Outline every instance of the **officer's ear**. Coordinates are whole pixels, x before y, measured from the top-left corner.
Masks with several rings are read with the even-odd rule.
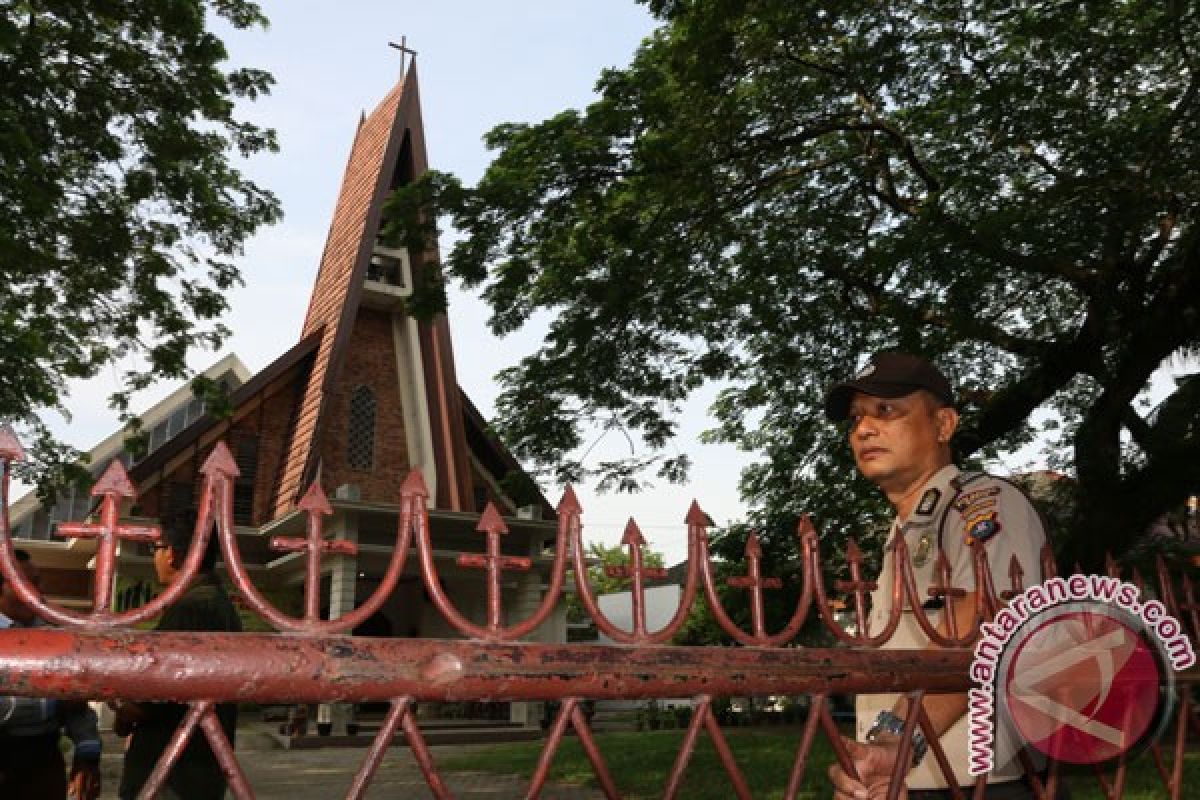
[[[943,406],[935,409],[933,414],[938,444],[948,444],[957,428],[959,421],[959,415],[956,409],[950,406]]]

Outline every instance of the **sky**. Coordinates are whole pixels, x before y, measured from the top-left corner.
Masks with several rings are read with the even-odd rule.
[[[232,65],[266,68],[277,80],[271,95],[241,106],[240,117],[277,130],[281,152],[254,157],[243,166],[256,182],[274,191],[283,203],[284,221],[257,233],[238,262],[246,286],[229,294],[230,311],[224,321],[235,333],[220,353],[194,353],[189,365],[201,370],[231,351],[256,372],[297,342],[359,114],[374,107],[400,77],[401,55],[387,44],[402,39],[416,51],[429,164],[473,185],[491,160],[481,137],[502,122],[537,122],[569,107],[582,108],[595,98],[594,85],[603,68],[627,66],[639,42],[654,29],[654,20],[631,0],[514,0],[508,3],[456,0],[416,3],[405,0],[270,0],[260,3],[271,22],[268,29],[239,32],[217,27],[229,50]],[[660,484],[639,494],[596,494],[589,485],[578,487],[587,539],[615,545],[629,517],[635,517],[651,547],[673,563],[686,557],[684,516],[693,497],[719,525],[739,520],[746,510],[737,493],[737,475],[750,458],[731,447],[699,444],[699,433],[712,425],[706,412],[714,393],[701,393],[685,412],[676,446],[695,462],[688,485]],[[541,331],[527,330],[498,340],[486,329],[487,309],[475,294],[451,287],[449,316],[460,383],[486,417],[491,415],[498,388],[492,376],[536,348]],[[118,364],[94,381],[71,386],[71,420],[48,420],[66,442],[87,450],[115,430],[118,423],[104,402],[126,364]],[[162,385],[137,396],[135,408],[146,408],[178,386]],[[624,446],[614,436],[591,452],[596,459]],[[545,486],[550,502],[556,503],[563,487]],[[443,256],[451,241],[442,237]]]
[[[257,156],[243,165],[248,174],[281,197],[283,222],[258,232],[238,262],[246,285],[229,294],[230,311],[224,321],[235,333],[221,353],[195,352],[189,364],[199,371],[234,351],[253,372],[263,368],[297,341],[359,115],[375,106],[400,77],[401,55],[387,44],[403,39],[416,51],[430,165],[473,184],[492,160],[481,139],[492,127],[505,122],[537,122],[568,108],[582,108],[595,98],[594,85],[603,68],[627,66],[639,42],[654,29],[654,20],[633,0],[441,0],[419,3],[402,0],[268,0],[260,4],[271,21],[269,29],[239,32],[217,27],[229,50],[231,65],[264,68],[275,76],[272,94],[241,105],[240,116],[277,130],[281,152]],[[716,390],[699,393],[685,410],[674,448],[692,457],[693,465],[687,485],[659,484],[638,494],[596,494],[590,485],[576,486],[584,511],[585,537],[611,545],[618,542],[627,520],[634,516],[652,548],[672,564],[686,557],[685,515],[692,498],[721,526],[742,519],[747,510],[737,491],[738,475],[752,457],[729,446],[700,444],[700,433],[713,425],[707,411]],[[491,416],[498,387],[492,376],[537,348],[542,330],[535,327],[497,340],[487,329],[488,310],[475,294],[451,286],[449,316],[460,383],[485,415]],[[63,440],[86,451],[119,426],[105,402],[128,363],[121,363],[91,382],[71,384],[70,421],[51,416],[46,420]],[[1036,468],[1045,462],[1036,444],[1007,458],[1000,472]],[[623,439],[613,434],[590,452],[593,460],[629,454]],[[178,385],[160,385],[136,397],[135,408],[147,408]],[[1165,395],[1170,375],[1157,375],[1154,396]],[[561,496],[562,486],[543,486],[552,504]],[[444,235],[440,249],[447,254],[451,240]]]

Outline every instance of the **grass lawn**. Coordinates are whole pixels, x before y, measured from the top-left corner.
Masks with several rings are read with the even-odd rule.
[[[620,791],[627,798],[661,798],[684,733],[679,730],[650,732],[597,734],[596,739]],[[799,728],[767,728],[763,729],[728,729],[724,732],[755,798],[782,798],[799,740]],[[440,769],[451,771],[476,771],[531,776],[541,751],[540,741],[499,745],[437,762]],[[728,800],[733,796],[731,785],[707,736],[703,731],[689,765],[679,797],[689,800]],[[550,780],[596,787],[590,763],[575,737],[567,737],[556,755]],[[1148,752],[1130,764],[1124,800],[1159,800],[1167,795]],[[805,776],[801,798],[829,798],[825,773],[833,752],[819,734]],[[1069,780],[1073,800],[1103,800],[1096,779],[1089,773],[1072,773]],[[1200,785],[1200,753],[1187,753],[1184,769],[1184,787]],[[1194,797],[1185,788],[1184,797]]]

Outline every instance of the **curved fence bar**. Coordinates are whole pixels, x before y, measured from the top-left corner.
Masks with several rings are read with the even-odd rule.
[[[890,639],[899,625],[904,606],[904,589],[900,572],[900,562],[908,559],[903,537],[897,537],[890,546],[893,551],[893,584],[888,618],[882,630],[870,636],[868,621],[860,603],[856,611],[857,630],[863,632],[851,634],[834,618],[825,589],[822,573],[816,532],[812,530],[810,535],[805,535],[805,559],[810,565],[808,572],[812,577],[818,612],[827,629],[840,641],[846,644],[862,647],[878,647]],[[854,592],[860,602],[865,593],[876,588],[875,582],[866,582],[855,576],[857,572],[851,559],[852,581],[839,583],[839,589]]]
[[[761,549],[754,534],[749,536],[746,551],[749,563],[748,574],[739,578],[730,578],[729,584],[737,588],[747,588],[752,594],[752,633],[747,633],[739,628],[727,614],[716,589],[708,546],[707,532],[703,531],[699,539],[699,565],[709,609],[720,628],[741,644],[749,646],[781,646],[790,642],[803,625],[811,608],[814,593],[811,562],[806,558],[800,559],[803,587],[797,601],[797,606],[788,622],[780,632],[767,634],[763,621],[763,609],[762,590],[782,588],[782,580],[762,577],[759,565]],[[798,524],[797,532],[803,550],[806,533],[813,528],[806,514]]]
[[[360,625],[385,603],[399,581],[411,543],[415,498],[425,491],[418,471],[412,472],[401,489],[401,505],[397,530],[397,542],[379,585],[369,598],[351,612],[330,620],[320,621],[316,608],[317,593],[320,583],[319,560],[321,552],[356,553],[353,543],[328,543],[324,540],[320,518],[331,511],[324,493],[316,483],[312,485],[299,506],[307,515],[307,538],[288,550],[306,549],[305,614],[301,619],[284,614],[258,591],[244,566],[236,540],[232,511],[232,474],[223,469],[213,473],[210,491],[216,500],[218,525],[223,556],[231,580],[247,605],[277,630],[312,635],[325,635],[346,632]],[[282,544],[277,536],[273,544]]]
[[[506,566],[522,566],[529,568],[529,560],[502,556],[498,537],[507,531],[493,505],[489,504],[490,514],[485,511],[478,528],[488,536],[488,554],[478,557],[460,558],[459,563],[471,566],[484,566],[488,571],[488,620],[485,626],[471,621],[456,608],[442,586],[435,563],[425,504],[428,492],[415,495],[416,505],[413,521],[416,531],[416,543],[423,582],[432,602],[447,622],[457,631],[467,636],[489,641],[511,641],[527,634],[543,623],[553,609],[561,592],[566,560],[564,532],[564,518],[570,518],[570,507],[578,504],[569,488],[560,506],[560,518],[550,588],[540,605],[529,618],[513,626],[501,625],[500,602],[501,570]]]
[[[925,611],[926,598],[920,597],[910,559],[897,559],[903,577],[905,594],[914,620],[929,639],[940,647],[966,647],[972,645],[978,637],[978,625],[986,619],[984,611],[985,603],[981,593],[975,593],[974,611],[972,621],[961,638],[958,634],[958,624],[954,604],[958,602],[965,602],[966,590],[950,586],[951,567],[943,551],[936,562],[941,584],[928,589],[930,597],[944,600],[944,612],[941,617],[946,621],[947,629],[945,635],[932,623]]]
[[[1184,603],[1179,610],[1187,612],[1186,621],[1190,628],[1190,634],[1194,642],[1200,642],[1200,608],[1196,601],[1194,587],[1189,575],[1185,573],[1182,578],[1181,583]]]
[[[1047,580],[1058,575],[1058,569],[1051,544],[1045,543],[1041,550],[1041,565],[1043,580]]]
[[[643,603],[642,577],[645,568],[641,561],[641,549],[644,542],[632,519],[627,527],[624,542],[630,549],[630,572],[634,585],[630,593],[633,607],[634,630],[628,632],[616,626],[600,609],[591,586],[582,538],[582,528],[577,511],[575,523],[570,527],[572,564],[575,577],[577,596],[598,630],[614,641],[623,644],[658,644],[670,640],[682,626],[696,597],[698,563],[702,549],[701,544],[709,519],[693,500],[686,519],[688,527],[688,564],[684,587],[675,613],[663,628],[652,632],[646,631]]]
[[[977,597],[977,603],[982,605],[982,619],[993,619],[1004,604],[995,586],[986,551],[980,542],[972,544],[972,557]]]
[[[0,500],[3,504],[3,513],[0,518],[0,570],[21,601],[34,610],[42,619],[64,627],[85,628],[116,628],[144,622],[160,614],[182,596],[198,572],[211,531],[211,525],[204,524],[207,502],[202,502],[191,549],[176,577],[163,593],[142,607],[114,614],[107,606],[85,613],[71,611],[46,601],[18,567],[10,529],[8,496],[11,476],[11,460],[0,453],[3,458],[3,474],[0,480]],[[110,531],[116,529],[116,510],[111,497],[106,497],[102,507],[104,523]],[[148,541],[157,540],[158,529],[143,528],[143,532],[153,530],[153,538],[146,534]],[[98,590],[95,596],[99,600],[111,596]],[[124,475],[119,462],[114,463]],[[111,569],[107,582],[111,583]],[[115,551],[109,555],[115,559]]]

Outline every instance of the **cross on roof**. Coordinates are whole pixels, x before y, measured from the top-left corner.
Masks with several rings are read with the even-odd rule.
[[[418,52],[406,46],[406,36],[402,36],[399,44],[392,42],[388,42],[388,46],[401,52],[401,70],[400,68],[401,78],[405,73],[405,55],[411,56],[413,60]],[[409,62],[411,65],[411,58]]]

